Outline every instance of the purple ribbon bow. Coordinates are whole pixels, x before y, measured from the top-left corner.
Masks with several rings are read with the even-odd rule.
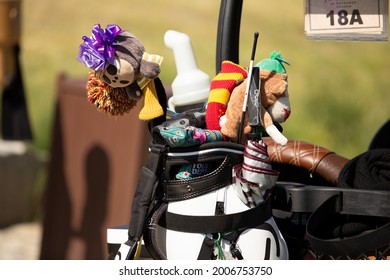
[[[115,50],[113,46],[116,44],[114,40],[116,36],[120,33],[124,31],[117,25],[113,24],[107,25],[105,30],[101,29],[100,24],[96,24],[93,28],[91,37],[83,36],[84,43],[80,44],[79,54],[77,58],[79,62],[92,69],[96,71],[100,70],[104,70],[106,67],[106,63],[113,64],[115,56]]]

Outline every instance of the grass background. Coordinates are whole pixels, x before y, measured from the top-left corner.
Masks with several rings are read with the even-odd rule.
[[[366,150],[374,134],[389,117],[390,93],[390,47],[389,42],[323,42],[308,40],[304,33],[304,1],[288,0],[245,0],[243,6],[240,39],[240,65],[248,66],[254,32],[258,31],[260,35],[256,56],[256,62],[267,57],[272,50],[278,50],[291,65],[287,68],[289,76],[289,89],[292,107],[292,113],[288,121],[283,125],[285,134],[288,138],[302,140],[318,144],[347,157],[352,157]],[[165,57],[160,78],[166,83],[171,83],[177,74],[172,52],[165,47],[163,40],[165,32],[170,29],[185,33],[190,36],[199,68],[213,77],[215,72],[216,35],[220,0],[185,1],[181,0],[155,0],[137,1],[127,0],[105,1],[100,0],[66,1],[40,0],[23,0],[22,5],[22,50],[21,59],[30,117],[35,137],[33,144],[38,149],[49,150],[55,99],[55,78],[62,71],[73,77],[87,77],[88,69],[79,63],[76,58],[82,35],[90,36],[93,25],[99,22],[103,28],[108,24],[114,23],[136,35],[143,43],[148,52],[159,54]]]

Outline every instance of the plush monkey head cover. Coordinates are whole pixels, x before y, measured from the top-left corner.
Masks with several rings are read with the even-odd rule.
[[[143,45],[135,36],[116,25],[107,25],[105,30],[101,29],[100,25],[96,24],[93,28],[91,37],[83,36],[84,42],[80,45],[78,57],[79,62],[91,69],[87,84],[87,88],[88,100],[97,106],[98,110],[103,111],[112,115],[122,115],[129,112],[144,95],[144,105],[139,114],[139,118],[143,120],[150,120],[163,115],[164,111],[158,101],[154,80],[157,79],[160,72],[160,68],[163,58],[158,55],[147,54]]]

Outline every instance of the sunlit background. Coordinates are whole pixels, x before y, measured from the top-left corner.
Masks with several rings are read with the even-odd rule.
[[[292,108],[291,118],[284,124],[285,135],[289,138],[303,140],[321,145],[347,157],[352,157],[366,150],[372,137],[378,129],[390,116],[389,105],[390,69],[389,42],[328,42],[308,40],[304,33],[304,1],[279,0],[273,1],[245,0],[243,6],[240,36],[240,64],[246,67],[249,63],[253,32],[258,31],[260,36],[255,60],[260,60],[268,56],[272,50],[278,50],[291,65],[287,67]],[[114,23],[131,32],[142,41],[148,52],[160,54],[165,57],[160,78],[166,83],[172,82],[176,74],[176,70],[172,52],[164,45],[163,37],[166,31],[170,29],[185,33],[190,36],[199,68],[212,77],[216,74],[215,58],[217,25],[220,1],[214,0],[182,1],[178,0],[118,1],[107,1],[93,0],[77,1],[23,0],[22,62],[28,102],[35,139],[33,144],[40,149],[49,149],[55,90],[54,84],[56,75],[61,71],[75,77],[86,77],[88,70],[75,59],[83,35],[90,36],[93,24],[100,23],[104,28],[107,24]]]

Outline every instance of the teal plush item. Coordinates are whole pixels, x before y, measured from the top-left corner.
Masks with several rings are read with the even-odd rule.
[[[222,141],[222,135],[220,131],[214,130],[208,130],[197,128],[193,126],[180,127],[176,126],[167,126],[159,130],[160,134],[168,144],[169,146],[174,147],[187,147],[199,145],[205,143],[205,142]]]
[[[158,130],[160,134],[168,144],[169,146],[174,147],[187,147],[199,145],[207,142],[222,141],[222,133],[217,130],[208,130],[202,129],[192,126],[166,126]],[[188,179],[206,174],[208,171],[208,163],[197,163],[199,164],[185,165],[182,166],[179,171],[176,175],[176,179]]]

